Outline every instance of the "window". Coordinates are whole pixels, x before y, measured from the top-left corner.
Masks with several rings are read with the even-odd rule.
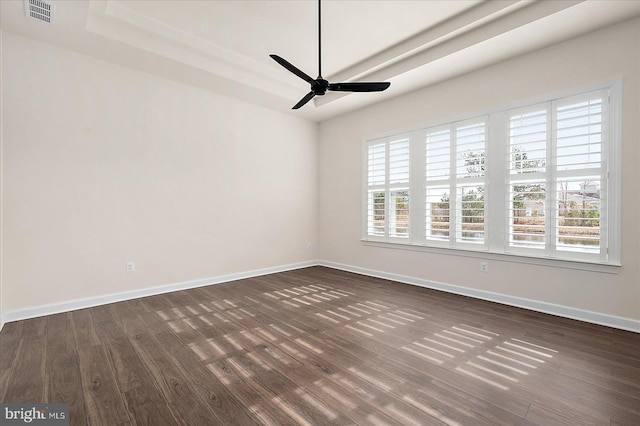
[[[508,244],[510,248],[518,247],[544,250],[549,241],[547,237],[549,233],[546,226],[552,222],[546,220],[549,215],[547,195],[547,159],[550,130],[549,132],[550,114],[548,108],[528,108],[524,110],[512,111],[509,115],[509,143],[507,163],[507,168],[509,172],[508,201]]]
[[[426,130],[426,147],[425,151],[426,183],[426,240],[448,241],[451,247],[461,246],[467,243],[484,245],[485,241],[484,212],[486,119],[476,119],[469,121],[447,125]]]
[[[608,108],[608,95],[604,90],[534,106],[527,109],[508,112],[509,130],[509,232],[509,249],[526,248],[544,250],[547,256],[571,258],[573,253],[578,253],[580,258],[586,258],[589,254],[596,261],[606,250],[606,234],[601,227],[601,221],[606,215],[601,200],[606,197],[606,187],[602,186],[606,166],[602,149],[607,126]]]
[[[501,110],[463,120],[419,128],[406,133],[366,142],[366,185],[363,239],[393,242],[415,245],[587,262],[617,264],[619,260],[619,147],[617,127],[619,122],[619,82],[597,90],[526,106]]]
[[[410,146],[408,137],[400,137],[387,140],[370,142],[367,147],[367,235],[371,237],[384,237],[404,239],[409,239],[409,218]]]

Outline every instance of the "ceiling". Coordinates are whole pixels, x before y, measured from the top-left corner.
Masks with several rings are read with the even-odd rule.
[[[319,121],[392,97],[624,20],[640,15],[640,1],[593,0],[589,1],[544,1],[421,0],[406,1],[326,0],[322,2],[322,75],[331,82],[361,80],[391,81],[391,87],[382,93],[328,93],[294,112],[289,108],[310,90],[308,84],[282,68],[267,56],[272,53],[280,55],[313,77],[317,77],[317,2],[313,0],[262,1],[116,0],[92,1],[54,0],[55,18],[53,23],[45,23],[25,16],[23,1],[0,1],[1,25],[3,30],[74,50],[96,57],[312,120]]]

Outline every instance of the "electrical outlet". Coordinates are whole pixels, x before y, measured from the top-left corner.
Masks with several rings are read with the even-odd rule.
[[[135,270],[135,262],[127,262],[126,267],[127,272],[134,272]]]
[[[310,243],[307,243],[307,250],[310,251],[312,250],[312,243],[308,242]]]
[[[487,273],[489,272],[489,267],[487,262],[481,262],[480,265],[480,272]]]

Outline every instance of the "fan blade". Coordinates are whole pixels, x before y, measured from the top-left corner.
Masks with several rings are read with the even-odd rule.
[[[294,109],[298,109],[304,105],[312,99],[315,95],[316,94],[312,91],[311,91],[300,100],[296,105],[291,108]]]
[[[328,90],[332,91],[353,92],[373,92],[384,91],[390,86],[390,82],[348,82],[344,83],[333,83],[328,85]]]
[[[311,84],[315,81],[315,80],[284,59],[274,54],[269,55],[269,56],[289,71]]]

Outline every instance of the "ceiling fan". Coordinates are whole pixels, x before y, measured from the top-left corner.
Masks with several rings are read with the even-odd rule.
[[[304,105],[316,96],[321,96],[325,94],[327,90],[331,91],[350,92],[377,92],[386,90],[390,86],[390,82],[353,82],[331,83],[322,78],[321,67],[321,0],[318,1],[318,78],[314,79],[278,55],[272,54],[269,56],[282,66],[294,74],[306,81],[311,85],[311,91],[302,98],[292,109],[298,109]]]

